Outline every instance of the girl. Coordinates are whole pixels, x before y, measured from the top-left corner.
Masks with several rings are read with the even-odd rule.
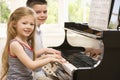
[[[6,75],[7,80],[31,80],[33,79],[32,74],[32,70],[34,70],[45,65],[50,62],[57,62],[61,63],[62,61],[62,57],[59,55],[58,54],[44,55],[41,57],[37,59],[35,59],[36,53],[35,55],[34,46],[34,36],[36,25],[36,18],[35,14],[33,10],[27,7],[21,7],[17,9],[11,14],[11,15],[8,22],[7,33],[7,41],[3,52],[2,61],[2,76],[0,80],[4,80],[3,79]]]

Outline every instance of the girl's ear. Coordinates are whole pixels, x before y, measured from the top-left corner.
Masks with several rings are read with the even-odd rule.
[[[16,24],[17,26],[16,22],[12,22],[13,27],[16,28]]]

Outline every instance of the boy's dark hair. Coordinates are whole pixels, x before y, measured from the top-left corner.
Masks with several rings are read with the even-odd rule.
[[[43,5],[44,4],[48,5],[47,4],[47,1],[45,0],[27,0],[26,4],[28,7],[32,7],[37,4]]]

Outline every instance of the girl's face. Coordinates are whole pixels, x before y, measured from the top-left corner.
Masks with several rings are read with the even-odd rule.
[[[24,38],[26,38],[30,36],[34,29],[34,23],[35,25],[34,21],[34,17],[30,15],[26,15],[28,16],[24,16],[20,19],[18,21],[15,27],[16,27],[17,35],[18,36]]]
[[[37,4],[32,7],[35,12],[36,12],[37,16],[37,24],[38,26],[44,23],[45,23],[45,22],[47,18],[47,5],[46,4],[40,5],[41,4]]]

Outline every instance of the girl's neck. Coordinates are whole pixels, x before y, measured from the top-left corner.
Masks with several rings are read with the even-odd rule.
[[[27,43],[27,39],[25,38],[21,38],[17,36],[14,38],[21,42],[26,43]]]

